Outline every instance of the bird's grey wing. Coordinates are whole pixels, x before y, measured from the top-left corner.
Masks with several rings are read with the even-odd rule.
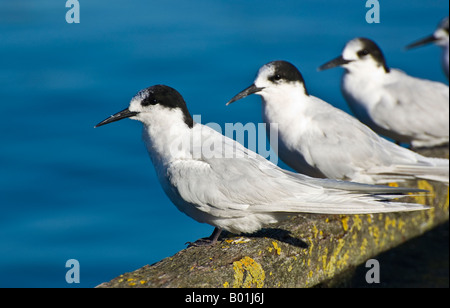
[[[392,71],[391,74],[396,74],[398,78],[394,78],[393,82],[384,86],[383,90],[380,94],[380,100],[370,112],[373,119],[377,124],[387,130],[391,130],[406,136],[414,136],[425,138],[428,136],[448,136],[449,126],[449,87],[441,83],[411,77],[399,71]]]
[[[201,142],[194,144],[192,150],[195,160],[181,160],[173,162],[168,169],[168,174],[172,187],[181,198],[201,211],[209,213],[216,217],[231,217],[243,215],[250,206],[257,204],[263,204],[286,198],[286,193],[277,183],[273,183],[270,178],[265,179],[264,170],[271,171],[279,168],[259,155],[247,149],[240,144],[206,126],[198,125],[194,133]]]
[[[408,210],[417,210],[418,206],[384,202],[385,195],[396,191],[388,189],[381,191],[379,187],[368,185],[363,188],[332,181],[313,179],[303,175],[293,176],[240,145],[236,145],[234,141],[225,137],[222,147],[232,147],[243,154],[252,154],[237,158],[226,158],[219,156],[201,158],[197,161],[175,161],[173,170],[179,173],[183,176],[172,176],[172,185],[179,195],[187,202],[191,203],[199,210],[216,217],[241,217],[251,213],[300,213],[304,212],[315,213],[367,213]]]
[[[417,178],[436,180],[448,183],[448,160],[428,158],[402,147],[379,136],[369,128],[344,112],[339,110],[333,113],[334,120],[325,121],[328,116],[324,113],[318,114],[316,120],[320,121],[322,134],[318,134],[314,143],[310,143],[310,151],[315,160],[315,164],[330,178],[347,179],[358,182],[378,184],[401,181]]]
[[[299,147],[307,148],[313,163],[318,168],[329,178],[340,179],[353,179],[358,178],[358,174],[365,174],[368,170],[374,166],[390,165],[391,155],[383,145],[384,144],[380,137],[365,125],[346,113],[338,109],[331,106],[323,106],[314,114],[312,122],[319,123],[316,128],[309,129],[308,136],[302,136]],[[361,179],[360,181],[367,182],[371,182],[369,178],[365,180]]]

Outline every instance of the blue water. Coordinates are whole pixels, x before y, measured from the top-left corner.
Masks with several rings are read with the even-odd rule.
[[[154,84],[167,84],[179,90],[185,98],[192,114],[201,114],[203,122],[232,123],[261,122],[259,98],[254,96],[225,108],[226,101],[251,83],[259,67],[272,60],[285,59],[297,65],[303,74],[310,92],[347,111],[347,107],[339,89],[340,69],[318,73],[315,68],[339,54],[346,41],[358,36],[365,36],[378,41],[392,67],[398,67],[415,76],[447,82],[441,70],[438,47],[428,47],[408,52],[402,50],[405,45],[432,32],[441,18],[448,14],[449,5],[447,0],[381,0],[381,24],[367,24],[365,1],[311,0],[275,1],[271,0],[133,1],[80,0],[80,24],[69,24],[64,20],[67,9],[63,0],[20,1],[0,0],[0,101],[1,105],[0,138],[0,287],[92,287],[126,272],[169,256],[185,247],[184,243],[209,235],[213,228],[196,222],[176,210],[160,187],[140,136],[140,123],[126,120],[97,129],[92,127],[108,116],[127,107],[130,99],[138,90]],[[66,284],[67,259],[77,259],[80,264],[80,284]]]

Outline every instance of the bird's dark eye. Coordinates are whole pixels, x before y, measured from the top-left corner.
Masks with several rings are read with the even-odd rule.
[[[158,102],[156,98],[148,97],[141,101],[141,105],[144,107],[151,105],[156,105]]]
[[[268,79],[273,82],[278,81],[282,79],[282,76],[279,74],[277,74],[272,76]]]
[[[369,54],[370,53],[367,49],[363,49],[363,50],[358,51],[358,53],[357,53],[359,57],[365,56]]]

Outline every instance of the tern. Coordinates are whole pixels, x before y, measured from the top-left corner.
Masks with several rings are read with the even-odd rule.
[[[277,147],[273,149],[283,161],[297,172],[315,177],[322,177],[371,184],[384,184],[418,178],[435,180],[449,183],[449,159],[427,158],[400,146],[381,137],[364,124],[345,112],[310,94],[306,88],[304,80],[298,69],[291,63],[284,61],[273,61],[261,67],[253,84],[232,98],[227,104],[228,105],[251,94],[256,94],[262,96],[262,108],[263,120],[268,128],[273,122],[278,134]]]
[[[449,140],[449,87],[443,83],[412,77],[399,70],[389,68],[381,50],[375,42],[365,38],[356,38],[347,43],[341,56],[321,66],[318,70],[323,70],[341,66],[345,69],[342,79],[341,88],[343,95],[357,118],[378,133],[396,141],[410,144],[414,147],[430,147],[448,144]]]
[[[226,230],[233,233],[253,233],[268,223],[273,223],[299,213],[346,214],[425,210],[426,206],[395,201],[392,199],[410,192],[420,192],[416,189],[387,187],[311,178],[303,175],[283,170],[240,144],[210,128],[194,121],[187,108],[183,97],[173,88],[163,85],[156,85],[140,91],[132,98],[129,107],[113,115],[96,125],[97,127],[127,118],[143,122],[143,138],[162,188],[170,199],[179,210],[199,222],[209,224],[215,227],[213,234],[208,238],[193,243],[194,246],[215,244],[222,230]]]
[[[449,77],[449,18],[448,16],[442,20],[433,34],[429,36],[408,45],[405,49],[410,49],[425,45],[432,43],[436,44],[442,48],[442,52],[441,61],[442,67],[448,79]]]

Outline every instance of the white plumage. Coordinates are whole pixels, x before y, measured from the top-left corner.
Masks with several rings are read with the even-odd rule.
[[[273,223],[297,213],[347,214],[358,213],[373,213],[422,210],[428,208],[421,205],[397,202],[391,200],[408,192],[418,192],[418,190],[366,185],[336,181],[316,179],[283,170],[257,154],[206,126],[193,122],[191,117],[180,94],[174,89],[161,85],[148,88],[138,93],[132,100],[128,108],[99,123],[96,127],[125,118],[137,119],[143,123],[143,137],[163,189],[178,209],[199,222],[207,223],[217,228],[208,244],[215,243],[222,229],[237,233],[244,232],[254,232],[266,224]]]
[[[362,183],[377,184],[420,178],[440,181],[448,183],[449,179],[449,163],[448,159],[427,158],[407,149],[401,147],[380,137],[368,127],[346,113],[334,107],[322,100],[309,94],[305,87],[303,79],[296,67],[286,61],[276,61],[267,64],[260,69],[253,86],[236,95],[229,103],[233,102],[250,94],[255,93],[262,96],[263,119],[266,124],[277,123],[272,129],[276,129],[278,137],[278,149],[274,149],[283,161],[297,171],[311,176],[353,181]]]
[[[414,48],[428,44],[433,43],[441,47],[442,51],[441,58],[441,62],[443,70],[448,79],[449,77],[449,18],[447,15],[440,23],[435,31],[432,35],[411,44],[410,44],[405,48],[409,49]]]
[[[163,158],[169,162],[163,168],[159,167],[158,176],[167,194],[178,209],[198,221],[208,223],[235,233],[256,231],[266,224],[276,222],[294,213],[346,214],[384,212],[419,209],[418,207],[403,204],[378,202],[382,198],[370,196],[374,191],[378,191],[379,187],[353,185],[348,183],[341,183],[340,187],[334,182],[320,181],[298,174],[282,170],[255,153],[206,126],[196,123],[186,138],[201,134],[202,142],[213,144],[221,142],[222,149],[216,151],[217,156],[208,158],[203,157],[195,160]],[[234,152],[238,158],[223,158],[224,151]],[[153,144],[149,137],[146,142],[153,158]],[[152,135],[144,128],[144,138]],[[186,156],[193,156],[192,150]],[[389,193],[388,189],[381,193]]]
[[[322,70],[337,66],[341,66],[345,68],[341,86],[342,92],[350,107],[357,118],[378,133],[400,142],[410,143],[415,147],[429,147],[448,144],[449,140],[449,87],[442,83],[412,77],[399,70],[388,68],[381,50],[373,41],[363,38],[356,38],[347,43],[341,56],[321,66]]]

